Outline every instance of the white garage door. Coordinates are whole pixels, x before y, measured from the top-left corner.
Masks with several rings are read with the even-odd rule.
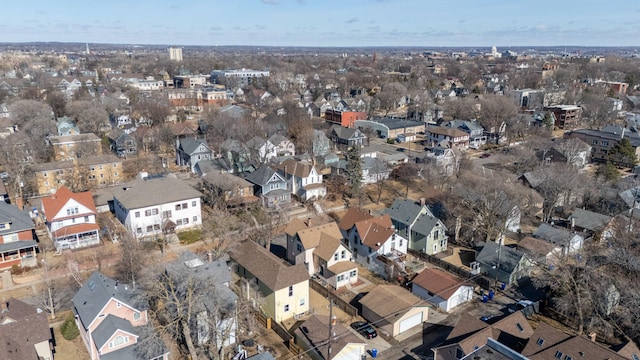
[[[424,313],[420,312],[400,322],[399,331],[399,333],[402,333],[422,323],[422,316],[423,314]]]
[[[361,350],[360,348],[357,348],[353,349],[349,350],[351,351],[343,352],[339,352],[340,356],[338,356],[342,359],[347,359],[352,360],[350,359],[356,360],[360,360],[362,357]]]

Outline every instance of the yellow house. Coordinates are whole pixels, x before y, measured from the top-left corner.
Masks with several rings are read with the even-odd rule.
[[[117,157],[113,155],[101,155],[99,156],[90,156],[85,158],[72,160],[52,162],[32,165],[31,170],[33,171],[35,179],[35,188],[39,195],[49,195],[54,193],[62,184],[74,190],[85,190],[109,186],[124,182],[124,175],[122,161]]]
[[[80,134],[57,136],[52,136],[47,139],[52,146],[54,155],[54,159],[57,161],[68,160],[94,155],[102,155],[102,149],[101,138],[92,133],[87,133],[85,134]]]
[[[234,269],[241,277],[245,279],[244,296],[252,299],[256,299],[264,313],[278,322],[306,314],[309,310],[309,274],[302,264],[292,266],[282,260],[263,247],[252,241],[245,241],[237,246],[231,253],[232,260],[238,265]]]

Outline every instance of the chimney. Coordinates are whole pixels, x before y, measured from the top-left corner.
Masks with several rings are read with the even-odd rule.
[[[573,230],[575,226],[575,217],[572,217],[570,222],[571,230]]]
[[[6,300],[2,299],[2,301],[0,303],[0,313],[2,313],[8,311],[8,304]]]
[[[24,206],[24,202],[21,196],[16,196],[16,204],[15,204],[18,209],[23,210]]]
[[[420,198],[419,201],[420,206],[425,206],[426,204],[426,200],[423,196],[423,198]]]
[[[212,252],[207,252],[208,262],[210,262],[210,264],[213,260],[213,256]]]
[[[590,340],[595,343],[597,338],[597,334],[594,332],[590,332],[588,336],[589,336]]]
[[[307,227],[311,227],[312,220],[311,217],[308,217],[306,221],[304,222]]]

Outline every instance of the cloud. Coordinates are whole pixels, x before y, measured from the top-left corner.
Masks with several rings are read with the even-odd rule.
[[[352,24],[358,21],[358,19],[356,18],[353,18],[346,20],[347,25],[348,24]]]

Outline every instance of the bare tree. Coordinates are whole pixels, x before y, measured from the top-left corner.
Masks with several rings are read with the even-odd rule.
[[[67,113],[76,120],[78,126],[83,133],[89,133],[100,134],[100,129],[105,125],[109,123],[109,115],[100,103],[92,101],[84,101],[73,101],[67,105]]]
[[[517,108],[511,99],[507,97],[494,95],[485,97],[481,104],[480,118],[479,121],[488,133],[492,133],[495,138],[497,144],[501,137],[504,124],[506,124],[507,120],[517,114]]]

